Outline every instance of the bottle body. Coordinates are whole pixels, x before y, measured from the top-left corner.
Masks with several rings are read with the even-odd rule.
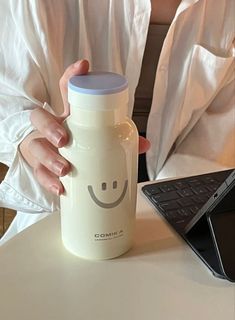
[[[61,217],[62,239],[64,244],[67,249],[76,255],[90,259],[106,259],[113,258],[120,255],[129,250],[132,244],[135,220],[136,202],[137,182],[138,134],[134,123],[128,119],[111,125],[107,122],[95,126],[79,125],[72,116],[67,120],[66,125],[71,137],[69,145],[61,150],[62,155],[71,162],[72,168],[72,172],[61,180],[65,188],[65,193],[61,198]]]

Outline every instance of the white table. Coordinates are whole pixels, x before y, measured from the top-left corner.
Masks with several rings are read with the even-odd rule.
[[[52,215],[29,228],[8,242],[0,248],[0,320],[70,320],[74,319],[89,320],[151,320],[235,320],[235,285],[226,281],[217,279],[213,276],[192,251],[166,224],[154,211],[141,194],[138,195],[137,218],[135,242],[133,249],[123,256],[112,260],[93,262],[80,259],[72,255],[63,248],[60,237],[60,222],[58,214]]]

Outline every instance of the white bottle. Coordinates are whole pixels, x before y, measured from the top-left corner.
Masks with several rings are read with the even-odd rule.
[[[64,245],[69,251],[78,256],[89,259],[108,259],[121,255],[130,249],[132,245],[135,220],[137,184],[138,136],[136,127],[132,121],[127,118],[128,88],[127,81],[123,76],[112,73],[103,72],[101,73],[90,73],[86,75],[72,77],[69,82],[68,91],[68,98],[70,105],[70,116],[66,121],[65,125],[71,137],[70,142],[66,147],[61,149],[61,153],[72,165],[72,172],[61,179],[65,189],[65,194],[61,196],[61,218],[62,238]]]

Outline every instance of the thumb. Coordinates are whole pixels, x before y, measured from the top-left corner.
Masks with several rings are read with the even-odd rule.
[[[68,67],[61,78],[59,84],[63,102],[64,106],[64,111],[60,118],[62,122],[70,113],[68,99],[68,82],[71,77],[76,75],[80,75],[87,74],[89,69],[89,62],[86,60],[78,60],[78,61]]]

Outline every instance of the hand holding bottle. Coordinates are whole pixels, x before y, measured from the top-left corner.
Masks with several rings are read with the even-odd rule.
[[[67,144],[69,138],[68,134],[62,124],[64,120],[69,114],[69,109],[67,99],[67,84],[68,80],[71,76],[88,73],[89,65],[86,60],[76,62],[75,64],[69,66],[66,70],[60,81],[60,88],[64,104],[64,112],[62,116],[55,116],[40,107],[32,111],[31,116],[31,121],[35,129],[34,131],[25,138],[19,146],[21,153],[24,158],[33,169],[36,178],[43,187],[49,191],[59,195],[64,192],[63,186],[59,179],[62,176],[66,175],[70,170],[70,163],[58,153],[58,148],[60,148]]]
[[[69,138],[68,134],[62,124],[64,120],[70,113],[67,95],[68,80],[75,75],[87,74],[89,67],[89,63],[85,60],[80,60],[68,67],[64,73],[60,80],[60,89],[64,105],[64,113],[60,116],[54,116],[42,108],[38,108],[32,111],[31,118],[32,123],[35,128],[35,130],[25,138],[19,146],[21,153],[24,158],[33,169],[35,176],[41,185],[47,190],[57,195],[64,193],[64,188],[59,178],[67,174],[70,170],[70,163],[58,153],[58,148],[65,146],[68,142]],[[144,153],[149,149],[150,145],[149,141],[142,137],[139,137],[139,153]]]

